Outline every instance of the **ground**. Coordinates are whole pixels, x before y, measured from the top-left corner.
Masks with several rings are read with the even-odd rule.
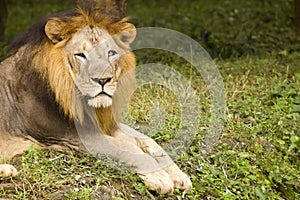
[[[179,31],[193,38],[207,50],[214,60],[223,79],[227,106],[223,130],[213,150],[205,155],[202,145],[210,120],[210,111],[211,97],[200,74],[184,60],[170,53],[156,50],[140,50],[136,52],[139,64],[154,62],[171,66],[189,80],[197,95],[201,119],[195,136],[188,150],[175,161],[181,169],[190,175],[193,183],[193,191],[186,193],[177,190],[171,195],[158,195],[148,190],[137,175],[106,157],[99,159],[73,151],[39,150],[32,148],[25,153],[10,160],[2,160],[6,163],[14,164],[20,171],[17,177],[0,180],[0,198],[19,199],[263,199],[300,199],[300,65],[299,38],[295,37],[293,25],[293,0],[240,1],[236,0],[214,1],[197,0],[181,1],[170,0],[168,4],[163,1],[146,1],[128,0],[128,12],[133,23],[138,27],[153,26],[164,27]],[[151,136],[163,145],[171,141],[180,123],[180,106],[169,90],[155,84],[144,86],[134,93],[129,108],[130,119],[133,126],[138,127],[151,122],[149,118],[150,108],[154,105],[163,105],[167,114],[162,131],[151,132]],[[5,46],[19,33],[36,21],[46,15],[74,7],[71,1],[22,0],[24,1],[11,0],[9,4],[9,15],[6,33],[7,40],[1,44],[1,55],[5,55]]]

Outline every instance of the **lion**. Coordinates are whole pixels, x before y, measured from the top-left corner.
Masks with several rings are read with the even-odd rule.
[[[0,120],[0,157],[12,157],[23,152],[33,145],[37,148],[44,148],[52,146],[59,148],[69,147],[81,152],[97,154],[105,154],[132,167],[150,189],[162,194],[172,193],[176,187],[187,192],[193,187],[189,177],[176,165],[162,148],[152,139],[117,121],[118,108],[118,102],[126,101],[135,84],[134,70],[136,65],[135,55],[130,51],[130,44],[135,40],[136,30],[133,24],[129,23],[128,18],[124,14],[123,1],[102,1],[100,6],[92,0],[78,2],[77,10],[58,13],[47,17],[34,25],[14,40],[10,47],[10,55],[0,63],[0,103],[1,107]],[[18,173],[12,165],[2,164],[0,168],[1,177],[14,176]]]

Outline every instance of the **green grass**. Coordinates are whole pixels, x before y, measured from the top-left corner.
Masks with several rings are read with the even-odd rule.
[[[223,131],[212,152],[204,156],[202,144],[210,119],[210,95],[200,75],[187,62],[166,52],[148,50],[136,52],[139,64],[157,62],[171,66],[190,80],[197,94],[201,118],[198,130],[189,150],[175,162],[190,175],[194,186],[191,192],[187,193],[176,191],[171,195],[158,195],[148,191],[138,176],[130,172],[124,167],[104,157],[100,159],[73,151],[37,150],[33,148],[22,155],[6,161],[15,165],[21,171],[16,178],[0,179],[0,198],[21,199],[262,199],[300,199],[300,66],[299,38],[295,37],[292,25],[293,1],[279,0],[275,2],[270,0],[260,1],[201,1],[179,1],[171,0],[169,4],[158,1],[142,1],[130,0],[128,4],[128,11],[137,27],[150,26],[158,26],[170,28],[187,34],[202,44],[213,57],[223,78],[226,93],[227,111]],[[172,140],[180,122],[180,106],[171,91],[156,85],[148,85],[141,88],[134,94],[129,108],[130,122],[134,127],[143,129],[143,124],[151,123],[151,107],[158,104],[164,107],[167,114],[164,122],[164,129],[150,134],[161,144],[165,144]],[[7,41],[1,43],[3,47],[15,36],[35,21],[48,14],[74,7],[70,0],[63,3],[59,1],[28,1],[10,1],[9,7],[10,13],[7,31]],[[6,54],[2,47],[1,55]]]

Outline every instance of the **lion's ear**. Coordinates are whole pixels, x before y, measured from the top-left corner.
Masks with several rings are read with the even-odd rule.
[[[134,40],[136,36],[136,29],[134,25],[129,23],[126,23],[122,28],[122,29],[117,35],[116,33],[116,37],[119,43],[126,48],[129,48],[129,46]]]
[[[63,31],[65,27],[65,22],[64,22],[57,18],[53,18],[48,21],[45,26],[45,32],[48,38],[55,44],[63,40]]]

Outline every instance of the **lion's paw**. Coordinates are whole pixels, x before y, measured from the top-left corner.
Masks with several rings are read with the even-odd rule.
[[[185,191],[188,191],[192,189],[192,183],[189,177],[183,172],[182,172],[176,164],[172,164],[172,165],[164,169],[169,175],[172,180],[174,184],[174,187]]]
[[[154,190],[158,193],[161,194],[165,194],[172,193],[174,190],[174,184],[172,180],[168,174],[165,171],[161,170],[159,171],[157,171],[145,174],[141,174],[139,175],[143,180],[145,184],[150,190]]]
[[[14,166],[7,164],[0,164],[0,177],[5,177],[16,176],[17,174],[17,170]]]

